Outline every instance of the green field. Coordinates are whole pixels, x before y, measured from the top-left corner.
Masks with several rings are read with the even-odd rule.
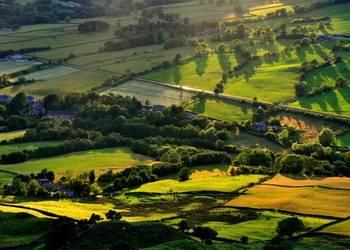
[[[0,133],[0,141],[10,140],[13,139],[18,138],[24,136],[25,132],[25,130],[19,130],[17,131],[8,132],[4,133]]]
[[[328,113],[342,115],[346,116],[350,116],[350,87],[344,87],[344,88],[314,96],[309,98],[304,98],[290,104],[291,107],[294,107],[308,109],[315,111],[327,112]]]
[[[55,93],[60,94],[72,92],[81,92],[90,90],[92,87],[99,86],[103,83],[103,81],[109,77],[109,75],[94,72],[86,71],[79,71],[77,72],[47,80],[18,86],[8,87],[0,90],[0,93],[3,94],[14,95],[20,92],[25,92],[26,94],[33,95],[39,97],[43,97],[49,94]]]
[[[292,217],[290,215],[273,212],[264,211],[254,220],[250,220],[234,224],[226,223],[228,222],[212,221],[203,224],[203,226],[207,226],[213,228],[218,232],[218,236],[229,239],[239,240],[243,236],[248,236],[250,240],[269,240],[276,236],[277,234],[276,230],[278,222],[286,218]],[[324,224],[331,222],[331,220],[317,218],[311,217],[300,216],[299,219],[303,220],[306,227],[311,228],[315,228]]]
[[[40,81],[43,80],[47,80],[53,78],[64,76],[78,71],[79,70],[70,67],[62,66],[57,66],[55,67],[38,71],[28,74],[21,76],[27,80],[36,80]],[[19,78],[13,78],[15,79],[10,79],[16,81]]]
[[[0,165],[0,170],[6,170],[24,174],[28,174],[38,172],[45,168],[54,171],[56,175],[60,176],[65,175],[77,174],[94,169],[98,173],[102,173],[111,170],[118,171],[137,163],[151,160],[151,158],[132,153],[128,148],[121,147],[119,148],[112,148],[97,150],[93,150],[77,152],[55,157],[45,158],[46,159],[31,160],[23,163],[10,165]]]
[[[166,193],[170,191],[175,192],[183,193],[184,192],[209,191],[226,192],[232,192],[251,183],[255,183],[265,176],[262,175],[244,175],[240,176],[223,176],[192,179],[184,182],[180,182],[175,180],[162,180],[151,183],[147,183],[136,189],[131,192],[138,192],[161,193]]]
[[[0,155],[5,154],[26,150],[33,150],[41,147],[54,146],[65,143],[63,142],[65,141],[41,141],[37,142],[20,143],[14,144],[8,144],[0,145]]]
[[[240,122],[251,119],[253,114],[253,110],[251,106],[237,103],[235,102],[224,101],[219,99],[213,98],[209,98],[207,99],[202,99],[192,104],[188,108],[194,112],[199,113],[212,118],[234,122],[240,123]]]
[[[347,134],[342,135],[337,138],[337,143],[339,146],[350,147],[350,133],[345,133]]]
[[[233,54],[217,54],[213,53],[207,56],[201,56],[183,64],[158,71],[153,72],[145,75],[144,78],[154,80],[161,81],[194,88],[205,90],[213,91],[216,84],[220,81],[222,77],[222,73],[228,70],[236,64],[236,60]]]
[[[328,49],[320,45],[312,45],[312,46],[304,48],[299,52],[294,51],[287,53],[282,52],[280,58],[270,59],[255,60],[236,77],[233,78],[226,83],[224,93],[230,95],[251,98],[257,97],[260,101],[279,102],[284,101],[294,96],[295,96],[294,84],[298,81],[299,77],[298,72],[303,61],[316,59],[320,62],[328,51]],[[280,50],[281,45],[276,44],[276,49]]]
[[[15,72],[27,69],[35,65],[41,64],[38,62],[32,61],[26,62],[22,62],[4,61],[0,61],[0,75],[15,73]]]
[[[15,175],[13,174],[8,173],[4,172],[1,172],[0,170],[0,185],[1,187],[5,185],[6,184],[11,183]]]

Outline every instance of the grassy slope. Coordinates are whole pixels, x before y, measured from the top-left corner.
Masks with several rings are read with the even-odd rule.
[[[242,175],[243,176],[224,176],[193,179],[184,182],[180,182],[175,180],[162,180],[151,183],[147,183],[136,189],[132,192],[145,192],[166,193],[170,191],[177,192],[184,192],[207,191],[232,192],[238,189],[251,183],[255,183],[265,176],[261,175],[250,175],[246,176]]]
[[[347,236],[350,236],[350,220],[347,220],[341,223],[335,224],[329,227],[325,228],[322,232],[325,232],[335,234]]]
[[[0,186],[2,186],[6,184],[11,183],[11,182],[15,175],[3,172],[0,171]]]
[[[27,214],[21,213],[16,214],[10,213],[6,213],[0,212],[0,247],[13,247],[18,245],[30,243],[34,240],[39,238],[46,233],[49,228],[49,224],[47,219],[37,218]]]
[[[26,150],[32,150],[36,149],[40,147],[54,146],[59,145],[64,143],[64,141],[42,141],[38,142],[30,142],[26,143],[10,144],[0,145],[0,155],[5,154],[9,154],[9,153],[21,151]]]
[[[12,171],[20,173],[27,174],[34,172],[38,172],[45,168],[52,170],[58,175],[71,174],[76,174],[94,169],[99,173],[108,171],[109,169],[116,170],[121,170],[140,161],[146,161],[151,159],[141,155],[134,154],[127,148],[119,147],[121,148],[112,148],[97,150],[92,150],[72,153],[60,156],[43,159],[33,160],[18,164],[8,165],[1,165],[0,169]]]
[[[205,223],[204,226],[208,226],[218,231],[219,238],[220,237],[231,239],[238,240],[243,236],[248,236],[250,240],[269,240],[277,235],[276,230],[278,222],[286,218],[290,217],[290,215],[283,214],[276,212],[262,212],[256,220],[250,220],[243,222],[235,224],[231,224],[226,222],[213,221]],[[327,223],[331,221],[330,220],[311,217],[300,216],[302,217],[298,217],[303,220],[303,221],[307,227],[314,228]]]

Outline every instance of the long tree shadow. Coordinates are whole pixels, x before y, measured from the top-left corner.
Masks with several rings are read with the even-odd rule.
[[[199,75],[197,76],[201,76],[205,73],[208,66],[208,64],[209,56],[207,55],[203,55],[198,57],[195,59],[196,69],[196,73]]]
[[[220,66],[223,72],[226,72],[231,69],[231,59],[230,54],[224,53],[220,53],[217,55]]]
[[[337,96],[335,92],[333,91],[331,91],[324,95],[324,99],[326,103],[327,102],[329,106],[331,106],[333,112],[340,114],[341,112],[341,107],[339,105],[339,101]]]
[[[342,96],[347,103],[350,104],[350,87],[344,87],[339,89],[338,90],[338,91]]]
[[[172,73],[174,78],[174,82],[179,85],[180,85],[182,78],[181,72],[179,66],[175,66],[174,68],[173,66]]]

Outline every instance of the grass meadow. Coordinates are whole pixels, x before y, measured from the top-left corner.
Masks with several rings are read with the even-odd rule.
[[[119,171],[136,163],[150,161],[152,158],[132,153],[128,148],[120,147],[118,148],[110,148],[77,152],[59,156],[42,159],[32,160],[23,163],[8,165],[0,165],[0,170],[6,170],[18,173],[25,174],[36,173],[45,168],[49,170],[54,171],[57,176],[68,175],[75,175],[87,171],[95,170],[99,174],[106,172],[110,170]]]
[[[202,226],[207,226],[214,229],[218,232],[218,236],[224,238],[228,239],[239,240],[243,236],[248,236],[250,241],[270,240],[276,236],[277,236],[276,230],[278,222],[284,219],[291,217],[291,215],[274,212],[264,211],[259,214],[257,219],[250,220],[237,223],[234,224],[222,221],[211,221],[203,224]],[[331,220],[304,216],[300,216],[299,219],[301,219],[308,228],[315,228],[324,224],[331,222]]]
[[[213,177],[197,178],[191,179],[187,181],[181,182],[175,180],[167,179],[145,184],[138,188],[132,191],[133,192],[163,193],[174,192],[182,193],[187,192],[209,191],[224,192],[232,192],[251,183],[255,183],[266,176],[260,175],[250,175],[232,176],[224,175],[222,176]]]
[[[65,141],[40,141],[36,142],[19,143],[13,144],[6,144],[0,145],[0,155],[7,154],[20,151],[27,150],[34,150],[41,147],[54,146],[65,143],[63,142]]]

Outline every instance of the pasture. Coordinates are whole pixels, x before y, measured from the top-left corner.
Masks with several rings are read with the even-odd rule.
[[[236,60],[233,54],[220,54],[212,53],[207,56],[200,56],[176,66],[149,73],[143,76],[143,77],[147,79],[160,81],[175,84],[177,85],[190,87],[203,90],[212,91],[214,90],[216,84],[220,81],[222,77],[222,73],[228,70],[236,64]]]
[[[6,144],[0,145],[0,155],[7,154],[20,151],[27,150],[34,150],[41,147],[54,146],[59,145],[64,143],[64,141],[39,141],[37,142],[18,143],[14,144]]]
[[[135,97],[143,103],[145,103],[147,99],[151,105],[162,105],[167,106],[176,105],[180,105],[183,103],[191,101],[193,94],[187,91],[183,91],[169,87],[159,85],[144,81],[135,80],[131,80],[116,87],[111,88],[101,93],[103,94],[107,94],[111,93],[120,95],[125,96]]]
[[[345,147],[350,147],[350,133],[345,133],[347,134],[344,134],[338,137],[337,140],[337,145]]]
[[[27,69],[31,68],[32,66],[41,64],[41,63],[34,61],[21,62],[7,61],[1,61],[0,59],[0,76],[13,73]]]
[[[57,176],[68,175],[76,175],[88,171],[94,170],[98,175],[110,170],[115,171],[119,171],[140,162],[146,162],[151,160],[151,158],[133,153],[127,148],[121,147],[117,148],[109,148],[98,150],[92,150],[76,152],[64,155],[42,159],[32,160],[23,163],[8,165],[0,165],[0,170],[6,170],[16,172],[16,173],[27,174],[40,172],[42,169],[46,168],[49,170],[54,171]]]
[[[80,70],[80,71],[50,79],[29,84],[8,87],[0,89],[0,93],[10,95],[12,96],[18,93],[23,92],[29,95],[33,95],[39,97],[43,97],[47,95],[52,93],[61,94],[71,92],[80,92],[87,91],[96,86],[100,86],[104,80],[105,80],[110,76],[105,74],[89,71]]]
[[[187,108],[194,112],[204,115],[211,118],[223,120],[240,123],[240,122],[251,119],[253,114],[253,110],[252,106],[248,105],[240,104],[240,103],[221,100],[217,98],[207,98],[205,99],[201,99],[191,104]]]
[[[320,45],[313,45],[302,49],[300,52],[293,51],[286,53],[282,51],[279,57],[269,58],[265,58],[253,61],[233,78],[229,80],[225,87],[224,93],[230,95],[251,98],[256,97],[258,100],[272,102],[281,102],[287,100],[295,95],[294,85],[298,80],[299,76],[298,72],[302,63],[306,60],[309,61],[315,59],[319,61],[323,60],[324,55],[328,52],[328,49]],[[280,50],[281,45],[276,45],[276,49]]]
[[[284,219],[291,217],[291,215],[274,212],[265,211],[260,213],[259,213],[257,218],[245,221],[232,224],[232,223],[221,221],[210,221],[203,224],[202,226],[206,226],[210,227],[214,229],[218,232],[218,236],[224,238],[228,239],[239,240],[243,236],[248,236],[250,241],[269,240],[277,236],[276,230],[278,222]],[[331,222],[331,220],[304,216],[300,216],[299,219],[301,219],[304,223],[307,228],[315,228],[324,224]]]
[[[307,109],[315,111],[325,112],[327,113],[348,116],[350,116],[350,87],[344,87],[339,89],[318,95],[307,98],[301,98],[294,102],[288,105],[292,107]]]
[[[189,181],[180,182],[176,180],[162,180],[150,183],[145,184],[131,192],[159,193],[178,192],[176,193],[195,192],[207,191],[222,192],[233,192],[236,190],[248,185],[248,184],[257,182],[266,176],[260,175],[252,175],[230,176],[223,176],[200,178],[196,178],[188,180]]]
[[[257,185],[241,196],[228,202],[225,206],[242,207],[249,207],[259,209],[272,209],[301,213],[307,215],[320,215],[344,218],[350,215],[349,209],[348,208],[350,204],[349,194],[350,190],[339,190],[326,188],[310,187],[283,187],[267,185]]]
[[[7,173],[5,172],[1,172],[0,170],[0,185],[1,187],[5,185],[6,184],[11,183],[13,179],[16,176],[13,174]]]
[[[46,80],[53,78],[64,76],[78,71],[77,69],[65,66],[58,66],[51,68],[37,71],[32,73],[21,76],[22,77],[27,80],[35,80],[39,81]],[[13,81],[19,80],[17,79],[19,78],[14,78],[10,80]]]

